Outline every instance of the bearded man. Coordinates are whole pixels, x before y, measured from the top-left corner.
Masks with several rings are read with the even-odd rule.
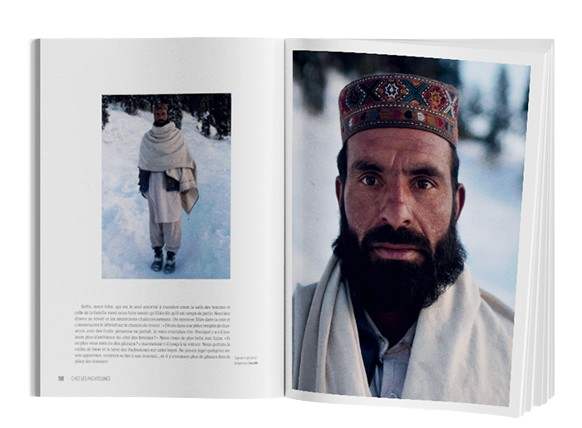
[[[339,175],[336,181],[336,193],[341,215],[339,236],[334,243],[334,253],[319,283],[295,289],[293,303],[293,389],[332,394],[476,403],[508,406],[509,402],[513,325],[513,312],[496,298],[478,288],[464,263],[465,253],[457,233],[456,224],[465,203],[465,187],[458,182],[457,127],[458,91],[443,82],[412,75],[388,74],[361,78],[347,85],[338,96],[343,146],[338,156]]]
[[[180,130],[169,119],[169,110],[167,104],[160,104],[154,107],[154,123],[152,129],[143,136],[140,148],[139,163],[139,184],[141,194],[148,200],[149,216],[149,227],[151,246],[154,251],[154,260],[150,268],[157,273],[162,270],[163,262],[163,249],[166,249],[166,262],[164,266],[164,273],[169,274],[174,273],[176,268],[175,257],[181,245],[182,233],[181,213],[182,209],[189,214],[199,197],[196,179],[196,164]]]

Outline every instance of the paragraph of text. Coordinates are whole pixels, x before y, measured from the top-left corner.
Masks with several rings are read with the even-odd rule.
[[[74,314],[74,356],[76,364],[105,364],[114,359],[198,359],[230,360],[231,311],[229,306],[210,305],[176,306],[154,305],[82,305]]]

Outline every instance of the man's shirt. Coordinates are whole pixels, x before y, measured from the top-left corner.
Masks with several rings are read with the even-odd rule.
[[[375,397],[396,398],[401,398],[403,388],[411,352],[416,327],[416,323],[408,330],[406,334],[396,345],[391,348],[388,340],[382,336],[368,314],[366,314],[370,325],[377,335],[378,351],[378,361],[374,375],[370,385],[371,394]]]

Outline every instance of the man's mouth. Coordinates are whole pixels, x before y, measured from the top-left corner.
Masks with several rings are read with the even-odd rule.
[[[381,259],[386,260],[414,261],[421,257],[422,257],[422,251],[416,246],[408,244],[394,244],[386,242],[375,242],[370,246],[372,254]]]

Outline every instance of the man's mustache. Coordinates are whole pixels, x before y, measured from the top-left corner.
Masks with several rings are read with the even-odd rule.
[[[429,240],[421,233],[402,227],[394,229],[391,225],[388,224],[376,227],[367,232],[362,241],[361,248],[366,251],[370,251],[374,244],[378,244],[387,243],[391,244],[412,246],[419,251],[426,253],[428,255],[432,255],[433,252]]]

